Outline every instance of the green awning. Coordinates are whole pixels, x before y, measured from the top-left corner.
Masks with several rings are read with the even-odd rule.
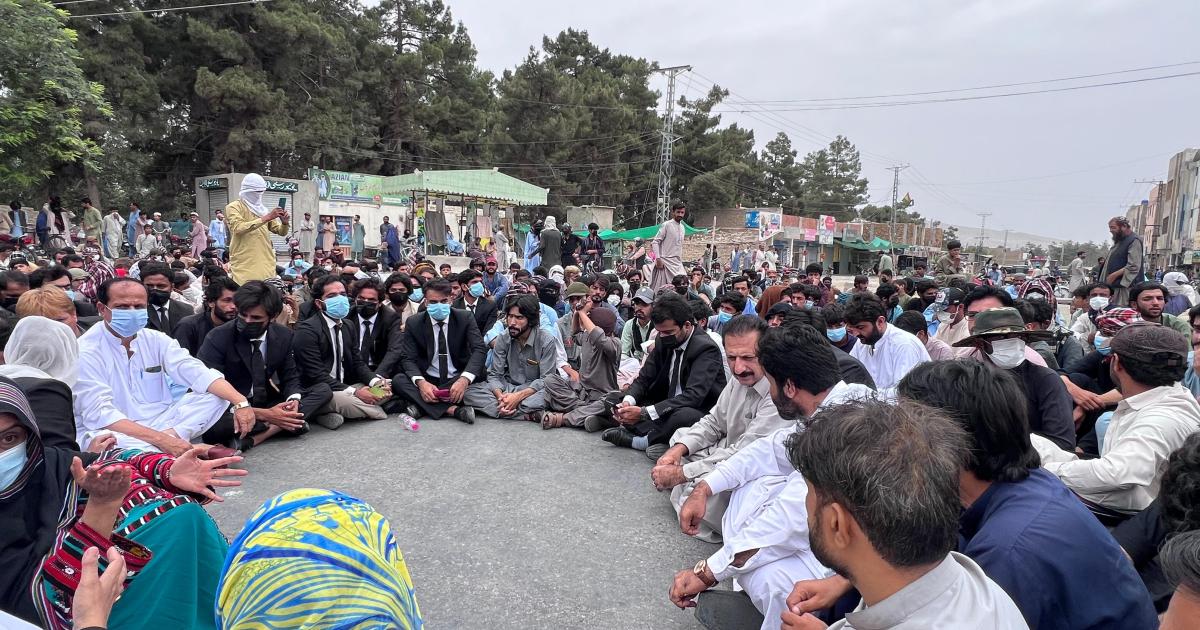
[[[604,240],[613,240],[630,241],[640,238],[644,240],[649,240],[656,236],[660,226],[655,224],[646,227],[623,231],[601,230],[598,234]],[[686,223],[683,223],[685,236],[695,234],[706,234],[710,231],[706,229],[695,228]],[[528,233],[529,229],[529,224],[519,224],[513,227],[518,232]],[[576,230],[575,234],[582,238],[588,235],[587,230]]]
[[[839,243],[844,247],[851,249],[864,251],[868,251],[872,249],[872,245],[861,241],[850,241],[840,240]]]
[[[430,171],[416,171],[412,173],[382,178],[383,195],[406,195],[413,191],[457,195],[488,200],[505,201],[526,206],[543,206],[547,204],[548,190],[500,172],[494,169],[485,169]]]

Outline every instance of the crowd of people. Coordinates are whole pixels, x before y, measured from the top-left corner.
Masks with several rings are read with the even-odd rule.
[[[1110,222],[1115,244],[1103,280],[1075,288],[1069,316],[1062,315],[1050,281],[1018,276],[994,281],[965,274],[957,242],[932,270],[884,268],[843,288],[817,263],[793,272],[765,253],[733,271],[712,252],[695,268],[685,268],[682,203],[648,243],[637,243],[623,274],[608,268],[596,228],[583,239],[548,216],[530,234],[523,264],[473,243],[465,270],[421,260],[350,257],[327,243],[277,262],[268,235],[291,233],[286,210],[261,206],[265,183],[254,175],[222,214],[229,241],[220,243],[196,220],[204,247],[147,246],[145,256],[110,255],[111,240],[60,247],[33,261],[0,244],[0,485],[5,563],[3,611],[49,628],[79,627],[107,589],[126,594],[112,609],[109,627],[240,627],[274,614],[281,627],[382,616],[400,627],[420,627],[420,615],[403,559],[382,518],[356,499],[317,490],[298,490],[267,502],[230,546],[200,507],[247,472],[229,467],[267,440],[307,439],[311,423],[335,431],[347,422],[445,418],[473,425],[481,416],[598,433],[605,446],[642,451],[651,463],[647,483],[670,497],[683,533],[721,546],[674,576],[668,597],[710,628],[1132,628],[1182,628],[1200,614],[1200,384],[1191,347],[1200,342],[1200,306],[1168,313],[1173,291],[1136,269],[1124,225]],[[360,532],[353,567],[320,543],[333,522]],[[371,582],[342,603],[320,589],[349,589]]]

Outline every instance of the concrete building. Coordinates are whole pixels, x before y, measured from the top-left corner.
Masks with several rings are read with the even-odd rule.
[[[1165,252],[1163,263],[1169,266],[1193,264],[1197,248],[1197,198],[1199,178],[1197,171],[1200,166],[1200,151],[1189,147],[1173,156],[1169,163],[1166,181],[1160,186],[1156,187],[1159,201],[1155,215],[1158,222],[1158,233],[1165,238],[1165,243],[1155,243],[1155,252]]]

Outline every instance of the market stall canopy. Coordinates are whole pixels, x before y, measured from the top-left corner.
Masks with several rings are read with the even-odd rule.
[[[533,206],[543,206],[547,204],[548,190],[502,173],[494,169],[483,169],[431,171],[416,170],[412,173],[386,177],[382,184],[384,195],[407,194],[411,191],[421,191],[499,201],[505,201],[520,205]]]
[[[622,231],[602,230],[597,233],[604,240],[613,240],[630,241],[640,238],[644,240],[650,240],[655,236],[660,228],[659,224],[646,227]],[[707,234],[709,230],[695,228],[684,222],[685,236],[699,233]],[[529,224],[520,224],[514,227],[519,232],[527,233],[529,229]],[[575,230],[574,233],[582,238],[587,237],[588,230]]]

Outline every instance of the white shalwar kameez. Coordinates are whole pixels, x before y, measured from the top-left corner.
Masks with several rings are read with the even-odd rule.
[[[157,447],[136,438],[108,429],[115,422],[126,419],[157,431],[173,430],[184,441],[193,441],[215,424],[230,403],[206,391],[222,374],[194,358],[173,339],[161,332],[147,329],[140,330],[131,343],[132,357],[127,353],[119,338],[111,332],[105,322],[99,322],[79,338],[79,379],[74,391],[74,409],[77,425],[77,441],[84,450],[96,436],[111,432],[117,439],[117,447],[158,451]],[[177,401],[172,398],[170,382],[192,389]]]
[[[721,549],[708,558],[708,566],[719,581],[732,576],[764,617],[762,630],[779,628],[781,612],[787,609],[786,599],[797,581],[828,577],[833,572],[818,561],[810,548],[806,504],[807,486],[802,476],[789,462],[785,442],[798,428],[789,426],[751,443],[717,466],[705,479],[714,495],[732,489],[728,507],[722,521],[723,543]],[[839,382],[829,392],[819,409],[875,395],[873,391],[864,385]],[[732,565],[735,554],[752,549],[758,550],[741,568]]]
[[[650,265],[650,288],[655,291],[664,286],[670,285],[673,277],[685,273],[682,261],[684,230],[682,222],[673,219],[665,222],[651,242],[651,247],[656,257],[656,261]],[[659,268],[657,261],[663,262],[663,267]]]

